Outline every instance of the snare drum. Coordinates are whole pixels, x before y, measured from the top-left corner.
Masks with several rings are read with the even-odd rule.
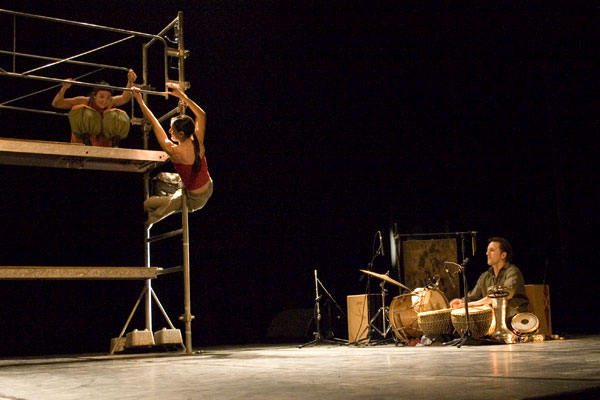
[[[429,289],[417,288],[412,293],[396,296],[392,301],[389,308],[389,315],[390,323],[397,338],[406,343],[411,338],[419,338],[423,335],[423,331],[419,327],[418,314],[422,312],[431,311],[449,308],[449,304],[445,295],[437,289]]]
[[[512,330],[518,335],[524,335],[535,334],[539,327],[539,319],[532,313],[526,312],[516,314],[511,320]]]

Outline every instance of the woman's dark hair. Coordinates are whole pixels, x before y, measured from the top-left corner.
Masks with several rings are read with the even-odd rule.
[[[193,168],[195,172],[199,171],[201,168],[200,147],[198,138],[195,134],[195,125],[194,120],[189,116],[185,115],[181,115],[176,117],[171,120],[171,124],[174,129],[179,132],[183,132],[185,138],[193,137],[194,150],[195,154],[195,160]]]
[[[512,262],[513,252],[511,244],[505,239],[501,237],[493,237],[489,239],[488,240],[488,244],[491,242],[495,242],[499,243],[499,247],[501,251],[502,252],[507,252],[506,261],[511,262]]]
[[[89,97],[93,97],[98,91],[103,90],[110,92],[111,96],[113,95],[113,89],[97,86],[93,88],[89,95],[91,96]],[[98,85],[101,85],[110,86],[108,82],[101,80],[103,81],[99,81],[95,83]]]

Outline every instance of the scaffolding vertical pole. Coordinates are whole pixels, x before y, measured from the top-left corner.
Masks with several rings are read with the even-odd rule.
[[[17,25],[16,17],[18,16],[14,15],[13,16],[13,63],[12,68],[13,66],[12,72],[16,73],[16,23]]]
[[[192,336],[191,323],[194,317],[191,313],[191,299],[190,276],[189,240],[188,210],[187,199],[187,191],[183,187],[181,200],[182,204],[181,208],[182,216],[182,226],[183,258],[184,303],[184,315],[180,318],[185,324],[185,345],[187,354],[192,354]]]
[[[145,283],[146,291],[146,295],[145,308],[146,312],[145,321],[145,327],[152,333],[152,287],[151,280],[147,279]],[[150,268],[151,264],[150,255],[150,228],[145,225],[144,247],[145,263],[145,267]],[[144,175],[144,183],[145,199],[149,198],[148,197],[149,189],[149,177],[147,171]]]
[[[148,48],[147,44],[142,46],[142,65],[143,63],[142,69],[143,87],[147,87],[148,83]],[[148,131],[145,127],[146,124],[144,122],[143,135],[143,149],[148,151]],[[148,182],[148,176],[145,175],[145,181]],[[144,120],[145,122],[145,117]]]
[[[189,240],[188,210],[187,203],[187,191],[182,188],[182,204],[183,256],[183,269],[184,291],[184,314],[182,318],[185,323],[185,345],[187,354],[192,354],[192,337],[191,322],[194,317],[191,313],[191,298],[190,275]],[[183,12],[179,10],[178,15],[177,23],[175,27],[178,44],[178,78],[179,82],[185,82],[185,72],[184,68],[185,52],[183,33]]]
[[[179,75],[178,77],[180,82],[185,82],[185,72],[184,65],[185,55],[185,51],[183,35],[183,12],[179,10],[178,15],[178,22],[176,26],[176,33],[178,40],[178,69]]]
[[[145,283],[146,288],[145,311],[145,327],[152,333],[152,290],[151,281],[149,278]],[[145,225],[144,234],[144,245],[145,265],[148,269],[151,265],[150,254],[150,228]],[[142,46],[142,58],[143,68],[142,66],[143,84],[146,88],[148,84],[148,71],[147,46]],[[150,195],[150,176],[148,171],[145,171],[143,176],[144,182],[144,200],[148,199]],[[150,126],[145,123],[145,118],[142,126],[143,134],[143,146],[144,150],[148,150],[148,142]],[[144,99],[147,102],[147,94],[143,93]]]

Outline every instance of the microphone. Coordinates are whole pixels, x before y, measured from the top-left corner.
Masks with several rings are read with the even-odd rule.
[[[464,259],[461,265],[462,267],[467,266],[465,265],[469,262],[469,258],[468,257]]]
[[[454,282],[453,277],[449,270],[447,266],[449,264],[451,264],[451,262],[445,261],[444,264],[444,269],[448,276],[450,284],[451,284],[453,288],[456,288],[456,286]],[[454,264],[453,262],[452,264]]]
[[[478,232],[477,231],[473,231],[471,232],[472,252],[473,256],[475,255],[476,251],[476,246],[477,248],[476,241],[476,236]]]
[[[378,231],[379,243],[379,248],[380,254],[381,256],[385,256],[384,251],[382,236],[381,231]]]
[[[456,285],[455,285],[453,277],[448,274],[449,276],[449,281],[453,289],[457,288],[456,287]]]
[[[315,298],[316,318],[317,324],[321,319],[320,307],[319,305],[320,297],[318,289],[318,282],[317,271],[315,268],[314,272],[315,284]]]

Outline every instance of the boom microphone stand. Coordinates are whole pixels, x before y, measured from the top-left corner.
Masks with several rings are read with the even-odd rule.
[[[469,325],[468,296],[468,288],[466,274],[466,265],[470,259],[465,257],[461,265],[453,262],[445,261],[444,264],[450,264],[454,265],[458,267],[458,272],[462,273],[464,296],[464,301],[465,315],[466,327],[459,338],[450,341],[443,344],[446,345],[456,345],[459,349],[471,336]]]
[[[466,265],[470,258],[465,258],[461,264],[446,261],[445,264],[450,264],[454,265],[458,267],[458,272],[462,273],[463,282],[464,298],[465,319],[466,327],[459,338],[443,343],[445,345],[454,345],[460,348],[464,344],[475,344],[479,345],[486,344],[495,344],[497,343],[487,340],[483,339],[473,338],[470,329],[469,319],[468,300],[468,288],[466,274]]]
[[[311,345],[324,344],[345,344],[346,340],[335,338],[332,331],[328,331],[325,338],[321,333],[320,321],[322,317],[320,309],[320,301],[322,296],[319,293],[319,285],[327,295],[329,300],[334,304],[340,312],[344,315],[343,311],[335,300],[320,281],[317,275],[317,270],[314,270],[315,286],[315,303],[314,310],[315,314],[314,316],[316,327],[316,331],[314,332],[315,339],[299,346],[301,348]]]
[[[358,337],[362,337],[367,332],[366,338],[357,340],[355,344],[382,344],[389,341],[387,337],[391,330],[391,324],[389,320],[389,310],[386,306],[386,297],[387,289],[385,289],[385,279],[380,283],[381,291],[381,305],[373,317],[369,320],[367,325],[359,335]],[[370,277],[374,261],[377,256],[384,256],[384,252],[381,232],[378,231],[377,234],[379,238],[379,247],[373,256],[369,264],[369,269],[366,271],[360,270],[368,274],[368,285],[367,296],[370,296]],[[381,316],[382,320],[382,329],[380,330],[378,326],[376,326],[375,321]],[[372,340],[375,332],[379,334],[382,339],[378,340]],[[383,278],[388,278],[389,271],[383,276],[375,274],[373,275]],[[393,283],[395,281],[387,279]],[[391,338],[395,341],[395,336]]]
[[[375,259],[379,256],[383,256],[383,245],[381,237],[381,233],[379,231],[375,234],[380,236],[379,237],[379,245],[378,249],[374,252],[372,257],[368,265],[367,271],[371,272],[373,268]],[[367,287],[366,292],[367,296],[371,294],[370,291],[371,286],[370,284],[371,280],[371,276],[367,274]],[[359,279],[362,280],[364,276],[364,275]]]

